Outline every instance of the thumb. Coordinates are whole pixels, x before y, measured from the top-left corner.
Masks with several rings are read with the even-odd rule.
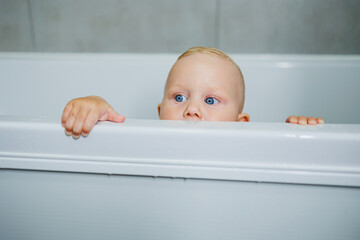
[[[112,122],[121,123],[125,121],[125,116],[119,114],[114,110],[111,108],[108,110],[107,119],[105,119]]]

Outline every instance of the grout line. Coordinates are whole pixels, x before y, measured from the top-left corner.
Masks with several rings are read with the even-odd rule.
[[[220,47],[220,20],[221,4],[221,0],[215,0],[215,33],[215,48],[219,49]]]
[[[26,0],[28,11],[30,25],[30,29],[32,45],[32,51],[37,51],[37,46],[35,38],[35,31],[33,19],[32,9],[31,0]]]

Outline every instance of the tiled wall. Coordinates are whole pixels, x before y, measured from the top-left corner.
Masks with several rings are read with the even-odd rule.
[[[230,53],[280,53],[321,54],[360,54],[360,0],[318,0],[314,1],[298,0],[145,0],[0,0],[0,51],[72,52],[181,52],[192,46],[213,46]]]

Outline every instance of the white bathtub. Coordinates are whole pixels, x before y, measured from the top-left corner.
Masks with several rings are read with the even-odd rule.
[[[51,55],[3,54],[0,60],[0,110],[0,202],[0,239],[360,239],[360,124],[328,124],[316,126],[301,126],[279,123],[190,122],[128,119],[124,124],[101,123],[96,126],[89,137],[76,140],[66,137],[60,123],[61,111],[67,100],[73,97],[94,94],[105,96],[119,112],[125,113],[129,118],[157,118],[155,105],[161,100],[162,88],[168,70],[175,59],[175,55]],[[243,69],[247,84],[247,111],[258,121],[284,121],[290,108],[293,113],[315,114],[320,108],[327,122],[346,123],[359,123],[359,111],[356,105],[359,101],[359,57],[326,58],[313,56],[272,57],[233,56]],[[305,99],[300,95],[307,92],[323,94],[311,101],[321,101],[322,107],[312,104],[305,113]],[[337,113],[350,114],[351,118],[334,113],[323,98],[346,90],[348,94],[327,101],[332,104],[344,104],[337,107]],[[276,92],[282,87],[288,91],[281,93],[259,90],[269,99],[256,102],[254,87],[269,89],[271,84]],[[292,101],[285,102],[271,96],[289,97],[295,93]],[[276,114],[267,116],[271,111],[265,108],[269,102],[278,107],[272,110]],[[250,110],[260,106],[266,113]],[[300,81],[305,75],[304,86],[299,88]],[[318,77],[330,72],[326,79]],[[140,81],[144,87],[137,91]],[[124,83],[126,78],[127,88],[121,87]],[[352,106],[351,112],[346,104]],[[344,79],[337,79],[340,74]]]

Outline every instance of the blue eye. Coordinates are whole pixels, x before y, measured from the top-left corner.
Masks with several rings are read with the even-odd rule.
[[[220,102],[219,101],[212,97],[209,97],[205,99],[205,103],[209,104],[210,105],[216,104]]]
[[[174,99],[175,99],[175,101],[179,102],[183,102],[188,100],[185,96],[181,95],[176,95]]]

